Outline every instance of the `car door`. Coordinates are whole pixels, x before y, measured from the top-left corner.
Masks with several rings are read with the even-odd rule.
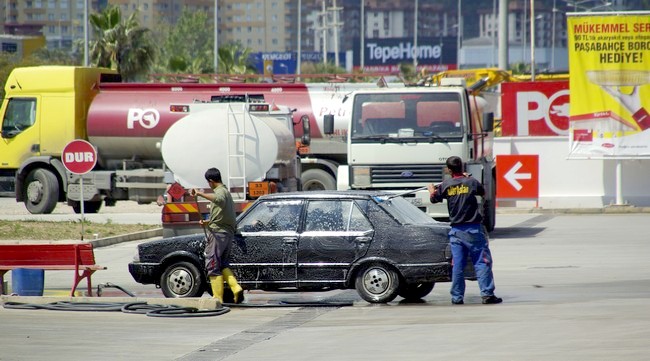
[[[327,199],[307,201],[303,231],[300,235],[298,251],[298,278],[301,284],[308,283],[343,282],[352,262],[364,256],[372,240],[374,232],[372,226],[354,200]]]
[[[297,277],[297,262],[298,226],[300,221],[302,206],[302,200],[265,200],[258,203],[238,221],[238,227],[231,255],[231,266],[237,270],[238,279],[244,284],[255,284],[264,283],[278,287],[294,287]]]

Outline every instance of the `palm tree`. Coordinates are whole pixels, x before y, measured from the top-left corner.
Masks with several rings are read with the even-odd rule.
[[[107,67],[117,70],[125,81],[130,81],[145,75],[153,64],[155,53],[155,47],[149,29],[140,27],[136,17],[137,13],[132,14],[123,22],[121,18],[121,12],[118,6],[110,6],[100,13],[90,15],[89,21],[97,37],[91,44],[90,55],[94,66]]]
[[[218,72],[222,74],[244,75],[245,74],[254,74],[258,71],[251,64],[249,59],[251,51],[251,48],[244,48],[240,43],[230,43],[218,49]]]

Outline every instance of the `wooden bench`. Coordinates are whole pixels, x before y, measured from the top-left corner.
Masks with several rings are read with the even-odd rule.
[[[94,251],[91,243],[79,243],[77,244],[22,244],[0,245],[0,294],[3,294],[4,275],[7,271],[19,268],[30,269],[57,270],[74,270],[75,274],[71,290],[70,296],[74,296],[77,287],[84,277],[87,281],[88,296],[92,296],[92,290],[91,277],[94,272],[98,270],[105,270],[107,267],[100,266],[95,263]]]

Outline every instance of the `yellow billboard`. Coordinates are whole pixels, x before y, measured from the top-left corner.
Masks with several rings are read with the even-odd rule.
[[[569,158],[617,159],[650,157],[650,51],[650,12],[623,12],[619,13],[568,13],[568,36],[570,85],[570,112],[569,131],[570,151]]]

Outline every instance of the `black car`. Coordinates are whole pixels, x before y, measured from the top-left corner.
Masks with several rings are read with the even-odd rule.
[[[435,282],[450,282],[450,254],[448,238],[449,224],[435,221],[403,198],[383,193],[355,191],[324,191],[318,192],[278,193],[260,198],[246,211],[238,217],[237,228],[231,258],[231,267],[241,285],[246,289],[311,291],[355,288],[364,300],[374,303],[390,302],[399,295],[407,299],[420,299],[433,289]],[[155,284],[161,288],[166,297],[199,297],[210,288],[203,270],[203,251],[205,235],[201,234],[172,237],[140,244],[134,262],[129,264],[129,272],[138,283]]]

